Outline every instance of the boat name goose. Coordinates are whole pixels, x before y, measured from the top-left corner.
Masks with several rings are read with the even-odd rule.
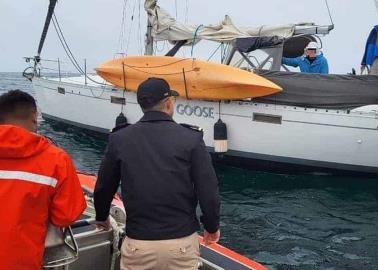
[[[212,107],[190,106],[192,105],[186,104],[181,104],[179,103],[176,107],[176,112],[181,115],[193,116],[214,119],[214,108]]]

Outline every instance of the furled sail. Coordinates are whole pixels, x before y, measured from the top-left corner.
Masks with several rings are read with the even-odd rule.
[[[235,38],[265,36],[278,36],[284,38],[288,38],[298,33],[303,34],[328,34],[329,31],[332,30],[330,26],[318,26],[311,23],[291,24],[276,26],[267,26],[265,25],[257,27],[238,27],[234,25],[231,18],[227,14],[224,19],[224,20],[217,24],[205,25],[186,25],[177,21],[166,11],[157,5],[157,0],[145,0],[145,9],[148,15],[149,22],[152,27],[152,35],[155,40],[159,41],[166,40],[174,42],[183,40],[192,41],[195,36],[196,41],[201,39],[219,42],[228,42],[234,40]]]

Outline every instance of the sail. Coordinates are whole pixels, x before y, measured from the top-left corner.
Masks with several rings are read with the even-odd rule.
[[[288,38],[299,32],[299,34],[310,34],[314,33],[321,34],[328,34],[329,31],[332,30],[330,26],[318,26],[311,23],[290,24],[275,26],[269,26],[265,25],[256,27],[237,27],[233,22],[230,16],[226,15],[222,21],[216,24],[204,25],[189,25],[183,24],[177,21],[166,11],[157,5],[157,0],[145,0],[145,9],[148,15],[148,20],[152,27],[152,35],[155,40],[160,41],[166,40],[174,42],[183,40],[187,40],[189,44],[194,40],[209,40],[219,42],[228,42],[237,38],[263,36],[278,36],[284,38]]]

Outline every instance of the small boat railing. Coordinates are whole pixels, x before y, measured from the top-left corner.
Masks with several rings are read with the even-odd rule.
[[[76,241],[73,234],[71,227],[68,227],[64,229],[58,228],[50,224],[48,230],[45,242],[45,250],[43,260],[43,269],[63,269],[78,259],[78,255],[79,249]]]
[[[63,61],[59,58],[55,59],[45,59],[33,57],[24,57],[25,61],[30,64],[23,72],[24,77],[31,81],[35,77],[47,76],[48,77],[58,77],[60,82],[62,79],[74,75],[78,75],[77,70],[73,71],[69,69],[72,63]],[[87,86],[87,79],[89,74],[87,72],[87,61],[88,60],[84,59],[83,69],[84,73],[79,75],[83,75],[85,79],[85,83]]]

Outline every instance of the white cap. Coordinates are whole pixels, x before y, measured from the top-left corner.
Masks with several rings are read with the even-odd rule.
[[[314,49],[318,50],[319,48],[318,49],[318,44],[315,42],[309,42],[305,49],[305,50],[310,49]]]

